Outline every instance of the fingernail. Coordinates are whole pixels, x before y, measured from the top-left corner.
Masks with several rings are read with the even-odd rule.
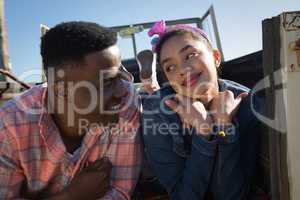
[[[169,100],[165,100],[165,103],[168,105],[170,105],[171,101]]]
[[[243,97],[247,97],[249,94],[250,93],[245,93],[244,92]]]

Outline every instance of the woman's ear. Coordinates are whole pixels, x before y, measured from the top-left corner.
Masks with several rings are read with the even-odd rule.
[[[215,62],[216,68],[220,68],[219,67],[221,63],[221,54],[219,50],[217,49],[213,49],[213,55]]]

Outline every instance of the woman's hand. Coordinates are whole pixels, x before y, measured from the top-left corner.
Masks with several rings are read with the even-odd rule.
[[[245,98],[249,94],[246,92],[241,93],[238,97],[234,98],[234,96],[233,92],[229,90],[225,90],[224,92],[220,92],[218,93],[220,94],[213,98],[213,99],[210,106],[209,111],[211,113],[214,124],[219,125],[224,125],[232,123],[232,119],[235,115],[243,98]]]
[[[165,101],[166,105],[179,115],[183,124],[189,126],[196,128],[197,132],[198,133],[204,136],[208,136],[211,132],[211,125],[212,121],[205,108],[203,104],[199,101],[194,101],[193,99],[179,95],[177,93],[175,100],[173,100],[169,99]]]

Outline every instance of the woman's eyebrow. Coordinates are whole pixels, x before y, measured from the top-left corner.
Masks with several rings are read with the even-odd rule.
[[[187,45],[181,49],[180,49],[178,53],[180,53],[178,54],[182,53],[190,48],[195,48],[191,45],[189,44]],[[162,62],[161,66],[162,64],[162,66],[167,62],[171,60],[171,58],[165,58]]]
[[[180,50],[179,53],[179,54],[182,53],[190,48],[195,48],[191,45],[189,44],[187,45]]]

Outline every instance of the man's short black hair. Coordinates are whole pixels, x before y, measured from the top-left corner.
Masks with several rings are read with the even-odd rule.
[[[103,50],[107,48],[116,44],[117,40],[117,34],[113,30],[99,25],[95,23],[78,21],[71,22],[65,22],[57,25],[49,30],[41,39],[41,54],[44,67],[46,71],[50,67],[58,67],[64,64],[68,64],[70,62],[76,62],[81,61],[86,54],[94,52]]]

